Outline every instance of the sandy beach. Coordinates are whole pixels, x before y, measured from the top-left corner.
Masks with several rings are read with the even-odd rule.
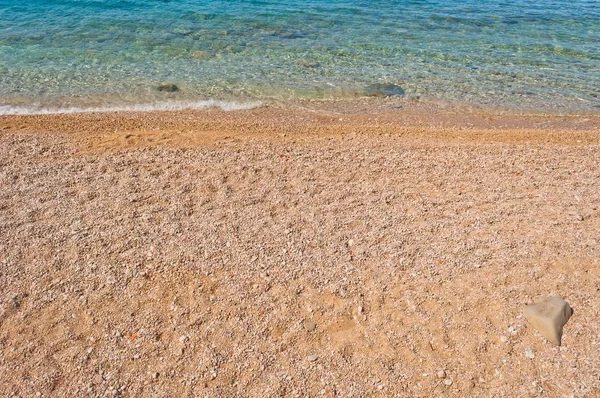
[[[521,112],[389,99],[372,99],[347,102],[299,102],[231,112],[219,110],[138,113],[130,112],[0,117],[0,397],[250,397],[376,396],[595,397],[600,389],[600,115]],[[575,309],[558,348],[550,344],[522,316],[525,306],[540,296],[562,296]]]

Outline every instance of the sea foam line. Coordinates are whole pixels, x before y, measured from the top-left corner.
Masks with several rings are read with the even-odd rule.
[[[262,104],[260,101],[238,102],[209,99],[210,100],[188,101],[166,101],[144,104],[139,104],[116,106],[82,107],[48,108],[32,106],[20,106],[0,105],[0,115],[39,115],[62,114],[84,113],[99,112],[124,112],[128,111],[135,112],[166,111],[173,111],[203,109],[217,107],[225,111],[246,110],[258,107]]]

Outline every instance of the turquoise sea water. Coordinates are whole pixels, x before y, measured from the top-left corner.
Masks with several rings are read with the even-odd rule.
[[[396,94],[505,107],[571,110],[600,110],[600,0],[484,0],[227,0],[0,0],[0,113],[79,106],[115,106],[159,103],[158,107],[180,106],[208,99],[244,101],[299,98],[345,98],[374,94],[367,88],[393,84]],[[156,90],[160,83],[175,83],[180,90],[172,93]]]

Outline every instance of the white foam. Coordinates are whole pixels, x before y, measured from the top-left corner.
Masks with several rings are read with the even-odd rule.
[[[163,111],[172,111],[202,109],[217,107],[225,111],[246,110],[258,107],[262,104],[260,101],[238,102],[209,99],[210,100],[188,101],[166,101],[144,104],[140,104],[116,106],[79,107],[50,108],[38,106],[20,106],[0,105],[0,115],[37,115],[60,114],[86,113],[97,112],[125,112],[129,111],[138,112]]]

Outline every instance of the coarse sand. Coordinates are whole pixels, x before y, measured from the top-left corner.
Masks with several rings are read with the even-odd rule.
[[[540,114],[380,99],[347,103],[291,103],[235,112],[216,110],[0,117],[0,397],[252,397],[375,396],[600,397],[600,114]],[[523,317],[524,306],[548,294],[563,297],[574,309],[558,348],[546,341]]]

